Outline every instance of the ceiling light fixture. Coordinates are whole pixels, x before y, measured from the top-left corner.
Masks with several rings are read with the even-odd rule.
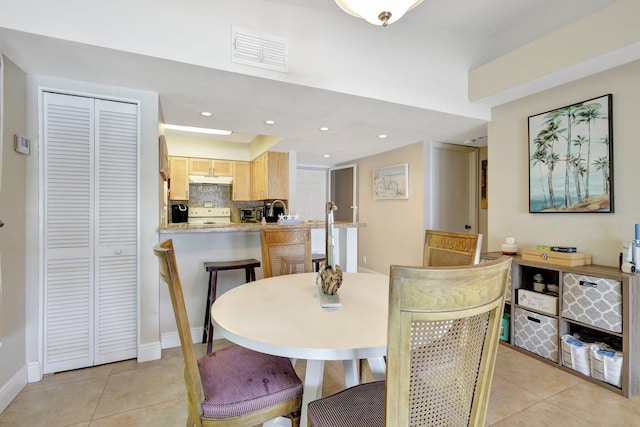
[[[319,130],[322,131],[327,131],[330,129],[327,127],[320,127]]]
[[[167,129],[190,132],[207,134],[220,135],[225,135],[227,136],[232,134],[233,132],[229,130],[224,130],[209,128],[204,128],[187,126],[167,124],[164,124],[164,128]]]
[[[486,136],[482,136],[475,138],[466,140],[462,143],[466,145],[477,143],[475,142],[477,142],[482,139],[486,138]]]
[[[206,117],[211,117],[212,115],[212,113],[207,111],[202,111],[200,114],[201,116]]]
[[[384,27],[398,20],[408,11],[420,4],[423,0],[335,0],[337,5],[348,14],[361,18],[374,25],[381,25]]]
[[[268,125],[274,125],[276,122],[272,120],[265,120],[264,123]]]
[[[382,139],[387,138],[387,135],[385,134],[381,134],[377,136],[379,137],[377,138]]]

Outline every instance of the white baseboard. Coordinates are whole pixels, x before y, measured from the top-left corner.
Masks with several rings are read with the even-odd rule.
[[[358,272],[363,273],[368,273],[381,275],[379,274],[382,274],[375,271],[364,268],[360,266],[358,268]]]
[[[0,387],[0,413],[3,412],[16,397],[22,389],[26,386],[27,382],[28,371],[26,366],[25,366],[17,372],[8,382]]]
[[[148,344],[141,345],[138,347],[137,362],[144,362],[153,360],[157,360],[161,359],[161,342],[155,342]]]
[[[41,380],[43,376],[41,365],[38,361],[32,361],[27,364],[28,376],[28,381],[29,383],[33,382],[37,382]]]
[[[162,349],[169,348],[181,346],[179,336],[177,331],[173,331],[171,332],[163,333],[161,337]],[[201,343],[204,329],[203,327],[191,328],[192,343]],[[214,339],[221,337],[216,336],[215,329],[214,332]]]

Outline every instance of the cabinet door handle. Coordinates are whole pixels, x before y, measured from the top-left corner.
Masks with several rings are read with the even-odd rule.
[[[541,323],[541,320],[530,316],[527,316],[527,319],[530,321],[537,323]]]
[[[595,283],[581,280],[579,283],[580,285],[581,286],[595,288],[597,288],[597,284]]]

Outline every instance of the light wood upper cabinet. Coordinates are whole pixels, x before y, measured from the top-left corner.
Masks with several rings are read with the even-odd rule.
[[[198,175],[212,175],[213,167],[213,159],[203,158],[189,158],[189,174]]]
[[[169,157],[169,200],[189,200],[189,158],[181,157]]]
[[[236,162],[229,160],[223,160],[214,159],[212,162],[213,176],[233,176],[233,164]]]
[[[267,152],[256,158],[252,164],[252,196],[253,200],[288,199],[288,184],[289,174],[288,153],[274,152]]]
[[[245,201],[252,200],[251,187],[251,163],[242,161],[234,161],[232,167],[232,179],[231,198],[235,201]]]
[[[195,175],[218,176],[232,176],[233,161],[229,160],[223,160],[203,158],[189,158],[189,173]]]

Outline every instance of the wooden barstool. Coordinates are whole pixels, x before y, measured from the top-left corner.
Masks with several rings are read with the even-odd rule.
[[[245,259],[243,260],[222,261],[212,262],[204,262],[204,268],[209,274],[209,281],[207,295],[207,300],[205,312],[203,339],[202,343],[207,343],[207,354],[210,354],[212,350],[213,334],[213,327],[210,321],[210,312],[211,306],[216,299],[217,285],[217,279],[218,271],[244,269],[245,271],[246,283],[255,281],[255,268],[260,267],[260,261],[253,259]]]
[[[320,264],[321,262],[325,261],[326,257],[327,256],[323,253],[312,253],[312,261],[314,268],[315,273],[319,270]]]

